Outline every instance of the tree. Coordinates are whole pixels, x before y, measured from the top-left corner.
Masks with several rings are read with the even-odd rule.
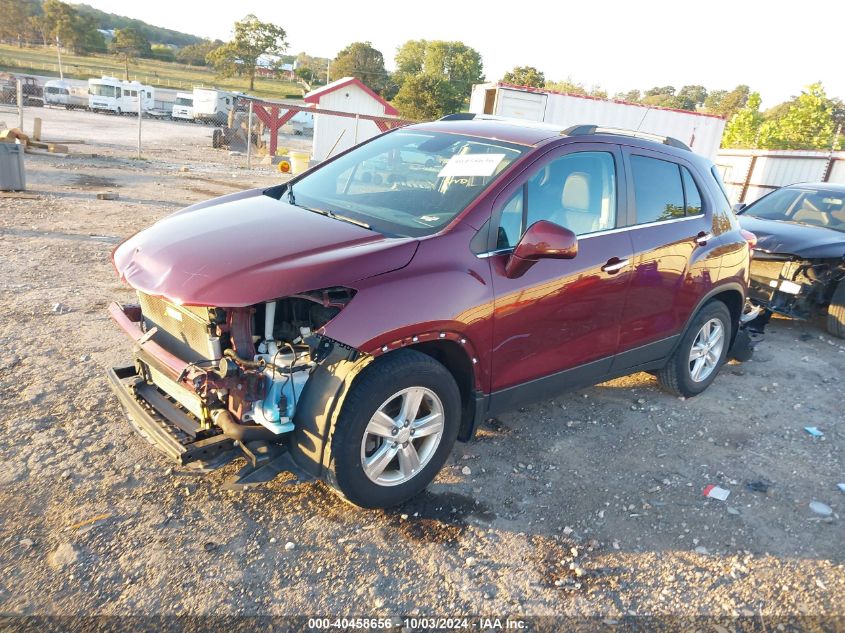
[[[327,72],[330,62],[328,59],[318,58],[311,56],[304,52],[300,52],[295,59],[296,74],[308,83],[320,83],[322,84],[327,82]]]
[[[224,44],[219,40],[205,40],[202,42],[182,47],[175,54],[176,60],[182,63],[195,66],[205,66],[207,63],[206,58],[209,53]]]
[[[172,47],[162,44],[153,44],[151,47],[151,58],[167,62],[171,62],[175,61],[175,52]]]
[[[109,46],[110,51],[124,62],[125,75],[124,79],[129,80],[129,62],[141,57],[149,57],[151,54],[151,46],[148,40],[135,28],[130,27],[115,31],[115,36]]]
[[[26,35],[25,31],[35,31],[40,30],[39,20],[35,16],[35,8],[31,3],[20,0],[0,0],[0,35],[0,40],[18,40],[20,46],[22,43],[22,39],[21,35]],[[37,28],[32,29],[33,26]]]
[[[411,40],[402,45],[398,50],[395,59],[397,67],[396,73],[398,82],[402,83],[407,76],[424,74],[442,78],[450,82],[468,96],[472,85],[483,81],[483,66],[480,53],[462,42]]]
[[[423,73],[406,77],[394,99],[393,104],[403,117],[414,120],[430,120],[437,119],[447,114],[459,111],[464,103],[463,93],[454,84],[443,78],[430,74]]]
[[[544,87],[546,80],[543,72],[532,66],[516,66],[502,77],[502,82],[516,85],[540,88]]]
[[[716,90],[709,93],[704,101],[703,107],[704,111],[709,113],[723,116],[729,120],[740,110],[745,107],[749,99],[750,89],[748,85],[739,85],[730,91],[722,90]]]
[[[835,102],[827,96],[821,83],[817,82],[806,87],[782,115],[763,122],[760,128],[760,146],[769,149],[829,149],[836,144],[835,133]]]
[[[97,29],[97,23],[91,16],[80,14],[73,6],[57,0],[44,0],[41,16],[29,23],[36,24],[36,28],[45,40],[45,44],[55,42],[57,38],[61,44],[77,53],[86,53],[105,50],[105,41]]]
[[[635,89],[625,92],[621,92],[614,95],[615,99],[624,101],[632,103],[639,103],[642,97],[641,91]]]
[[[574,81],[571,77],[568,77],[564,80],[553,82],[548,82],[544,85],[547,89],[569,94],[580,95],[588,95],[588,91],[582,83]]]
[[[677,103],[676,108],[692,111],[695,111],[704,104],[708,94],[707,90],[704,86],[698,85],[684,85],[678,92],[676,96]]]
[[[206,59],[212,64],[220,76],[227,77],[238,75],[245,75],[249,77],[249,89],[253,91],[257,62],[264,55],[276,56],[282,54],[287,48],[286,33],[284,29],[271,23],[262,22],[254,15],[250,14],[234,24],[234,33],[231,41],[210,52]]]
[[[657,86],[645,91],[641,100],[641,104],[660,107],[676,108],[679,107],[680,100],[676,96],[676,89],[672,86],[666,86],[660,87]]]
[[[757,148],[760,130],[763,119],[759,109],[761,101],[760,94],[755,92],[748,95],[746,106],[735,113],[726,125],[722,141],[722,146],[728,148]]]
[[[331,79],[333,80],[348,76],[357,78],[377,93],[381,93],[387,84],[389,74],[385,69],[383,55],[368,42],[355,42],[349,45],[340,52],[331,63]]]
[[[483,81],[483,65],[480,53],[462,42],[411,40],[399,47],[395,58],[397,69],[393,76],[393,86],[400,86],[395,98],[397,106],[405,117],[417,119],[430,119],[460,110],[466,102],[473,84]],[[391,91],[391,85],[387,84],[386,95]]]

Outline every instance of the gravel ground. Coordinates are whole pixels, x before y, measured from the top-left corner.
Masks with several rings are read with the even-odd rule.
[[[159,159],[27,157],[32,200],[0,197],[0,426],[0,614],[460,615],[477,614],[622,617],[629,614],[751,616],[762,625],[785,616],[845,615],[844,512],[843,413],[845,346],[814,324],[775,319],[752,362],[728,365],[705,395],[682,401],[659,390],[653,376],[637,374],[536,404],[486,422],[473,443],[460,444],[428,493],[394,511],[362,511],[340,501],[321,483],[292,483],[285,476],[246,492],[229,491],[221,485],[242,464],[234,463],[207,475],[175,468],[131,431],[103,376],[107,367],[129,361],[131,347],[105,314],[107,303],[133,296],[116,278],[108,257],[115,242],[185,204],[238,189],[277,181],[269,169],[246,171],[224,151],[212,165],[190,147]],[[732,491],[726,502],[704,498],[701,489],[713,483]],[[828,505],[832,516],[819,516],[808,507],[815,500]],[[96,201],[95,192],[118,191],[118,201]],[[825,436],[815,440],[802,427],[817,425]],[[173,170],[191,158],[189,172]]]
[[[41,138],[48,141],[85,140],[85,145],[74,144],[68,145],[72,153],[95,153],[99,156],[120,158],[137,157],[138,131],[138,121],[136,116],[120,116],[77,110],[67,110],[51,107],[29,107],[24,109],[24,131],[31,135],[33,128],[33,120],[37,117],[42,120]],[[204,169],[207,163],[240,167],[246,167],[246,157],[242,154],[230,157],[227,150],[212,148],[213,126],[204,125],[187,122],[149,119],[145,117],[142,121],[142,159],[156,161],[159,167],[178,167],[182,165],[195,165]],[[308,137],[279,134],[279,149],[310,150],[311,141]],[[4,105],[0,110],[0,121],[7,127],[16,127],[18,123],[17,113]],[[260,159],[254,158],[256,165]]]

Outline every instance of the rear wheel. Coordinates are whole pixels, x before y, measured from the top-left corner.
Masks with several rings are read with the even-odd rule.
[[[343,406],[331,443],[334,471],[332,487],[348,501],[366,508],[384,508],[402,503],[422,491],[433,479],[444,463],[456,439],[460,418],[460,394],[454,379],[445,367],[430,357],[412,350],[399,350],[379,359],[364,371],[354,382]]]
[[[845,280],[841,280],[835,289],[828,308],[827,321],[827,330],[832,335],[841,338],[845,338]]]
[[[713,301],[702,308],[692,321],[669,362],[657,375],[659,381],[664,388],[679,396],[692,397],[704,391],[714,380],[726,357],[731,337],[731,315],[725,304],[720,301]]]

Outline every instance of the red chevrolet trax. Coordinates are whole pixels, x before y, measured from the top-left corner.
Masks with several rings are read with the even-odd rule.
[[[423,490],[443,465],[456,440],[469,441],[479,421],[529,401],[638,371],[654,372],[666,390],[688,397],[701,393],[714,380],[740,330],[748,278],[749,242],[739,228],[713,165],[675,139],[583,126],[565,130],[541,124],[458,115],[395,130],[355,147],[278,186],[235,193],[181,210],[126,240],[112,254],[119,277],[137,291],[138,305],[111,305],[111,316],[133,341],[134,365],[112,369],[108,376],[135,429],[177,462],[219,463],[240,449],[257,469],[270,456],[284,457],[296,473],[325,479],[344,498],[365,508],[398,505]]]

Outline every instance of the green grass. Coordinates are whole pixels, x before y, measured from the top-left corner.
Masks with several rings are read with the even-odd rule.
[[[129,78],[152,86],[190,91],[194,86],[217,87],[224,89],[248,92],[248,79],[243,77],[227,78],[217,78],[212,69],[149,59],[140,59],[129,64]],[[54,76],[59,76],[56,48],[19,48],[13,45],[0,45],[0,70],[12,72]],[[109,55],[99,55],[81,56],[62,53],[62,64],[65,78],[86,79],[105,75],[124,78],[124,66],[121,60]],[[249,91],[254,95],[267,98],[282,98],[295,95],[302,96],[302,87],[289,81],[255,78],[255,90]]]

